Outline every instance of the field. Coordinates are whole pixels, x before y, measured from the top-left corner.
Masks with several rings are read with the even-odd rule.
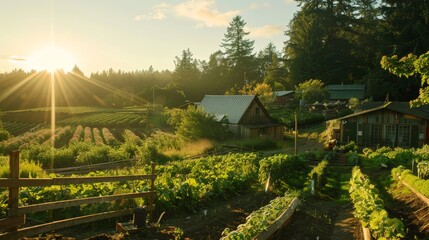
[[[152,130],[154,125],[163,126],[159,122],[149,121],[147,116],[155,116],[155,112],[145,109],[114,109],[70,108],[59,111],[69,116],[58,121],[54,136],[47,122],[33,123],[22,117],[35,111],[35,116],[50,115],[42,110],[7,112],[8,120],[2,124],[15,136],[1,142],[0,175],[5,178],[8,173],[7,163],[9,151],[20,149],[22,162],[22,177],[32,177],[61,176],[73,173],[82,176],[96,176],[142,174],[150,173],[149,162],[156,161],[157,165],[155,222],[162,215],[158,232],[144,232],[136,235],[124,236],[113,233],[114,220],[91,224],[85,227],[85,233],[74,234],[75,228],[59,230],[62,235],[84,239],[103,233],[113,239],[139,239],[145,234],[151,234],[160,239],[167,239],[172,236],[195,239],[217,239],[223,236],[229,240],[228,234],[254,234],[245,229],[265,229],[260,223],[272,221],[278,215],[262,215],[268,218],[263,221],[256,213],[262,211],[274,213],[265,209],[273,201],[286,194],[286,199],[297,194],[303,201],[287,226],[278,231],[274,239],[356,239],[363,235],[361,226],[373,226],[372,221],[381,221],[382,229],[370,230],[374,237],[386,236],[390,239],[421,239],[428,235],[428,217],[419,214],[429,207],[421,202],[414,193],[406,190],[397,180],[398,173],[422,194],[427,194],[410,174],[403,170],[412,166],[411,161],[421,162],[418,176],[427,177],[426,160],[427,148],[414,150],[382,148],[377,150],[364,149],[357,153],[352,143],[342,147],[353,151],[347,153],[325,152],[321,138],[322,126],[310,126],[300,130],[298,137],[298,155],[294,156],[293,132],[286,132],[284,141],[279,148],[246,153],[246,148],[231,148],[227,151],[218,149],[219,143],[207,141],[188,143],[169,132],[167,128]],[[73,185],[65,187],[25,187],[20,191],[21,204],[29,205],[52,201],[146,191],[150,186],[142,182],[113,183]],[[137,201],[109,202],[96,205],[83,205],[77,208],[66,208],[58,211],[29,214],[26,226],[59,219],[103,211],[138,206],[145,203],[147,199],[137,199]],[[378,210],[377,214],[369,214],[360,209],[354,189],[365,189],[352,184],[367,184],[355,179],[365,179],[374,185],[365,185],[374,190],[363,191],[362,194],[376,194],[384,204],[384,208]],[[6,216],[7,195],[5,191],[0,197],[2,218]],[[312,176],[316,176],[316,192],[313,196],[308,185]],[[360,175],[353,180],[357,173],[353,170],[356,165],[360,166]],[[403,165],[403,169],[391,171],[381,165],[391,168]],[[282,210],[287,204],[288,200],[277,200],[286,202],[275,207]],[[392,231],[391,224],[404,227]],[[241,145],[258,143],[242,141]],[[166,234],[173,225],[175,230]],[[232,153],[233,149],[241,153]]]

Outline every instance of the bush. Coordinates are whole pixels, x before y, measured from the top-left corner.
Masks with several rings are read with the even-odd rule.
[[[3,129],[0,129],[0,141],[3,141],[9,139],[11,136],[9,132]]]
[[[308,175],[309,179],[315,180],[316,193],[317,192],[318,192],[325,186],[327,182],[327,178],[328,162],[327,160],[323,160],[315,167],[312,170]]]
[[[42,168],[40,164],[36,163],[33,161],[27,161],[25,160],[20,162],[20,178],[30,178],[28,177],[34,178],[38,177],[40,178],[47,177],[48,175]],[[4,166],[0,166],[0,178],[8,178],[9,176],[9,165],[2,165]]]
[[[170,117],[168,123],[176,128],[176,134],[182,137],[183,139],[192,141],[203,138],[212,139],[222,139],[226,136],[227,132],[224,126],[220,123],[215,120],[213,115],[207,114],[202,108],[198,108],[193,106],[189,106],[186,110],[176,109],[169,112]]]
[[[291,188],[299,189],[303,188],[305,183],[308,172],[308,168],[306,164],[301,157],[297,156],[290,155],[284,154],[278,154],[273,156],[267,157],[263,159],[258,163],[260,164],[259,171],[259,179],[261,183],[265,183],[270,175],[270,182],[276,187],[280,187],[286,183],[286,187]]]

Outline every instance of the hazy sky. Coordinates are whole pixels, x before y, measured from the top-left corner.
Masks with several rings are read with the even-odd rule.
[[[146,0],[5,0],[0,0],[0,72],[7,72],[19,67],[28,70],[35,68],[42,68],[47,60],[45,55],[55,55],[55,62],[61,66],[76,63],[86,74],[111,68],[128,71],[146,69],[152,65],[155,70],[174,69],[174,56],[181,56],[182,50],[189,48],[196,59],[207,60],[211,53],[221,49],[220,46],[228,25],[234,16],[239,15],[246,21],[250,39],[255,40],[255,52],[263,49],[269,42],[273,42],[280,51],[283,47],[283,43],[286,39],[284,32],[293,15],[297,10],[296,3],[291,0],[174,0],[168,1]],[[42,50],[55,44],[55,52]]]

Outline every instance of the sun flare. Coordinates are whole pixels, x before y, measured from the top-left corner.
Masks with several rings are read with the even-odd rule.
[[[64,49],[60,47],[54,45],[50,45],[36,51],[29,57],[28,62],[29,65],[32,69],[40,71],[46,70],[50,72],[53,72],[61,69],[67,72],[71,71],[75,64],[75,58],[71,53]]]

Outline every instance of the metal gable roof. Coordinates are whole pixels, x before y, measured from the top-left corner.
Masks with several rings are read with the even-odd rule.
[[[343,85],[328,85],[324,88],[329,92],[330,96],[330,99],[347,99],[354,98],[363,99],[365,96],[365,85],[361,84],[347,84]]]
[[[275,96],[280,96],[278,97],[288,95],[292,93],[294,93],[294,91],[292,90],[288,91],[284,91],[285,90],[281,91],[275,91],[273,92]]]
[[[257,97],[254,95],[206,95],[201,102],[200,105],[207,113],[212,114],[216,116],[222,115],[226,115],[228,122],[234,124],[238,124],[244,114],[253,101]]]
[[[389,102],[385,103],[381,102],[375,102],[373,103],[367,104],[362,106],[363,111],[357,112],[340,118],[341,120],[371,112],[377,111],[381,109],[387,109],[404,114],[412,115],[423,119],[429,120],[429,106],[423,106],[416,108],[411,108],[408,102]]]

